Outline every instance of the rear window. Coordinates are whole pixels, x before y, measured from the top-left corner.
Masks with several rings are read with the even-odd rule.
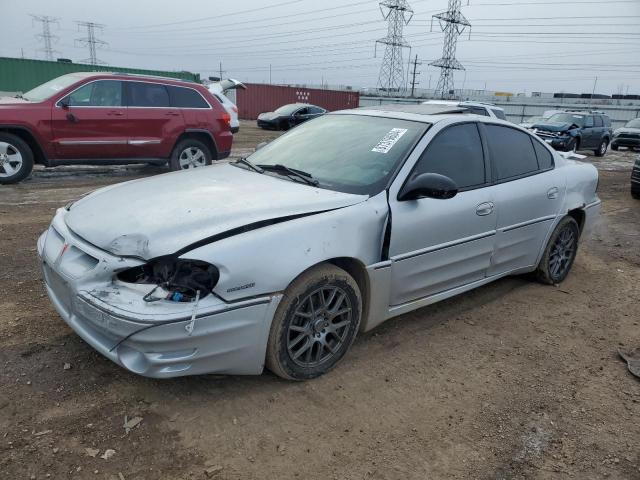
[[[505,120],[506,120],[506,115],[505,117],[504,111],[496,109],[491,109],[495,116],[500,119]]]
[[[128,106],[133,107],[170,107],[169,93],[165,85],[156,83],[130,82],[126,82],[128,85],[129,96],[128,101]]]
[[[531,139],[529,135],[516,129],[497,125],[486,125],[488,146],[497,172],[497,176],[499,181],[512,179],[536,172],[538,169],[538,162]]]
[[[604,124],[601,116],[595,116],[594,118],[595,126],[598,127],[602,127]]]
[[[168,86],[170,99],[172,107],[183,108],[209,108],[209,104],[205,100],[200,93],[193,89],[174,86]]]
[[[551,153],[542,143],[532,138],[531,140],[534,146],[534,149],[538,160],[539,168],[544,171],[553,167],[553,157]]]

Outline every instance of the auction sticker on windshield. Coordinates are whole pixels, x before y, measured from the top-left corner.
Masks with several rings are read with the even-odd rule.
[[[401,128],[393,128],[385,135],[371,151],[379,153],[388,153],[395,144],[408,130]]]

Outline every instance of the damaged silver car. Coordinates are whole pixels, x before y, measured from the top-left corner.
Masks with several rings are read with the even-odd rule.
[[[260,374],[265,366],[283,378],[301,380],[317,377],[337,365],[360,332],[369,330],[388,319],[510,275],[534,271],[540,280],[551,285],[565,280],[574,260],[580,236],[593,224],[601,205],[596,193],[598,175],[595,167],[565,158],[528,131],[499,119],[470,115],[456,107],[419,105],[335,112],[301,125],[244,159],[192,171],[171,173],[106,187],[58,210],[50,227],[37,241],[47,292],[60,315],[84,340],[115,363],[143,376],[162,377],[209,373],[228,374]]]

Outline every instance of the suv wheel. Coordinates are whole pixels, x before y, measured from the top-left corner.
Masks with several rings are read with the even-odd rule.
[[[605,155],[607,150],[608,143],[607,139],[603,139],[598,149],[594,150],[594,154],[598,157],[601,157]]]
[[[178,142],[173,151],[170,161],[170,168],[172,171],[185,170],[211,165],[212,161],[212,155],[208,147],[202,141],[192,138],[188,138]]]
[[[0,132],[0,184],[7,184],[16,183],[26,178],[31,172],[33,168],[33,152],[27,143],[19,137],[12,134]]]
[[[611,145],[611,149],[615,151],[618,151],[619,148],[618,145],[612,143]]]

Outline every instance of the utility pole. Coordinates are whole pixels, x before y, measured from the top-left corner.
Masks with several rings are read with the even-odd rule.
[[[220,82],[223,78],[223,73],[225,73],[222,68],[222,62],[219,62],[219,74]]]
[[[82,38],[76,39],[76,43],[89,48],[89,58],[87,59],[81,60],[81,62],[87,62],[92,65],[102,64],[105,63],[97,58],[96,51],[99,48],[103,48],[108,43],[97,38],[96,37],[96,30],[103,31],[105,25],[89,22],[77,21],[78,29],[83,28],[87,28],[87,36]]]
[[[447,11],[432,16],[432,29],[433,27],[433,18],[438,19],[441,28],[445,35],[442,57],[429,64],[441,68],[441,72],[436,89],[436,93],[440,93],[441,98],[451,98],[455,96],[452,93],[454,88],[453,73],[454,70],[464,70],[463,66],[455,57],[458,36],[462,34],[466,27],[471,27],[470,23],[462,14],[460,10],[461,0],[449,0]]]
[[[597,83],[598,78],[596,75],[594,82],[592,93],[589,104],[590,108],[591,107],[593,102],[593,98],[595,94],[595,91]]]
[[[413,69],[411,87],[411,97],[414,97],[415,90],[415,86],[420,83],[416,81],[416,75],[420,75],[420,72],[417,72],[417,67],[418,65],[422,65],[422,62],[418,62],[418,57],[416,53],[413,63]]]
[[[273,65],[269,64],[269,85],[273,84],[272,83],[272,66]]]
[[[388,23],[388,31],[387,36],[376,41],[375,46],[374,57],[376,55],[378,42],[386,46],[378,80],[378,88],[386,92],[389,96],[393,93],[400,93],[406,90],[404,71],[404,67],[402,57],[403,48],[408,48],[409,44],[403,37],[403,27],[409,23],[413,15],[413,11],[406,0],[384,0],[379,3],[379,7],[383,17]]]
[[[54,59],[54,53],[60,53],[52,48],[53,43],[57,41],[60,38],[51,34],[51,24],[58,24],[59,19],[51,16],[30,14],[34,22],[38,22],[42,24],[42,33],[35,36],[43,42],[43,47],[38,50],[43,52],[46,60],[53,61]]]

